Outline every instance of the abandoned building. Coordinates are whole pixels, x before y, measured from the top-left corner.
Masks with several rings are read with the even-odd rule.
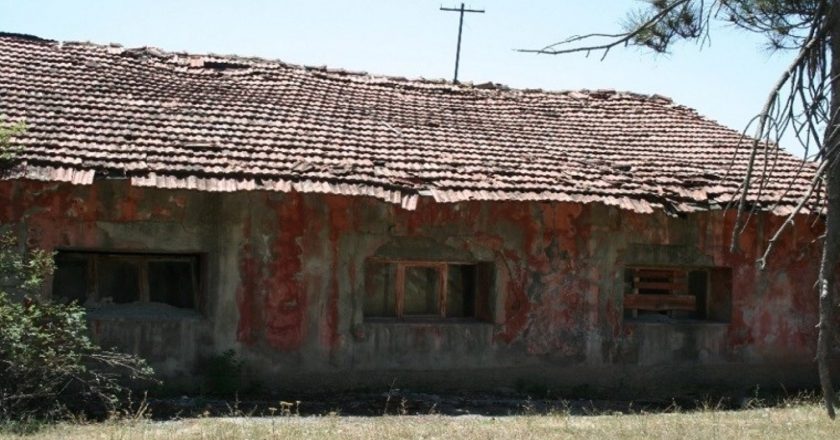
[[[816,382],[814,359],[818,299],[812,286],[818,271],[821,219],[810,205],[778,241],[763,271],[755,265],[769,239],[800,199],[815,167],[771,146],[757,156],[757,166],[771,174],[755,181],[747,202],[754,209],[731,251],[736,212],[730,204],[745,175],[749,154],[740,134],[664,97],[603,90],[555,92],[379,76],[251,58],[164,52],[157,49],[60,42],[7,33],[0,36],[0,114],[7,123],[24,121],[27,129],[12,140],[21,149],[0,184],[0,222],[28,245],[56,251],[57,270],[45,289],[58,300],[84,303],[95,340],[146,356],[162,377],[189,381],[199,360],[232,349],[243,362],[248,377],[271,387],[342,389],[391,385],[461,389],[530,386],[585,390],[676,390],[699,386],[807,386]]]

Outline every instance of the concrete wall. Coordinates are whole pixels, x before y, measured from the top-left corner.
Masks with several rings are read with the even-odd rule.
[[[13,226],[29,245],[47,248],[202,253],[204,261],[204,292],[199,310],[179,315],[154,312],[154,308],[126,305],[91,311],[92,332],[97,339],[148,356],[164,375],[188,377],[197,359],[233,348],[244,360],[249,376],[272,388],[389,386],[395,378],[401,385],[443,388],[536,386],[602,391],[677,390],[684,386],[808,385],[816,382],[812,360],[815,346],[816,294],[811,286],[817,275],[819,225],[803,218],[779,240],[765,271],[759,271],[754,262],[782,219],[768,215],[755,215],[739,241],[741,253],[728,252],[734,214],[717,211],[676,218],[661,214],[641,215],[604,206],[563,203],[479,203],[437,204],[425,199],[411,212],[369,198],[256,192],[228,194],[134,188],[121,179],[84,186],[31,182],[0,182],[0,223]],[[365,260],[378,252],[402,252],[409,258],[423,252],[452,253],[493,264],[495,270],[489,322],[365,322],[362,310]],[[729,322],[648,322],[623,319],[624,268],[627,264],[713,266],[731,268],[732,305]]]

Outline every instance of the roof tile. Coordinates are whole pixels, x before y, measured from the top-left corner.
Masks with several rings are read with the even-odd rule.
[[[537,200],[599,202],[639,212],[663,209],[684,213],[713,208],[730,201],[744,177],[749,151],[740,134],[664,97],[608,90],[555,92],[516,90],[490,83],[475,86],[369,75],[325,68],[307,68],[269,60],[228,56],[170,53],[152,48],[125,49],[119,46],[58,42],[0,33],[0,117],[27,122],[27,131],[14,141],[24,147],[23,161],[11,176],[89,184],[96,173],[129,177],[134,185],[211,191],[294,191],[373,196],[413,210],[422,191],[441,203],[468,200]],[[763,189],[750,190],[751,201],[779,213],[788,212],[807,188],[816,167],[772,146],[767,160],[775,162]],[[758,158],[760,168],[765,160],[763,151]]]

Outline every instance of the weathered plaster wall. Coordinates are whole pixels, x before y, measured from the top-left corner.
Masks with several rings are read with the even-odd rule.
[[[272,387],[304,387],[312,383],[340,387],[389,384],[395,379],[441,386],[509,386],[528,382],[574,387],[617,388],[732,382],[741,385],[753,382],[803,384],[815,379],[810,368],[815,338],[816,294],[810,286],[816,277],[819,226],[803,218],[782,237],[763,272],[754,263],[782,218],[756,215],[739,241],[741,253],[728,252],[734,215],[716,211],[676,219],[663,214],[641,215],[599,205],[552,203],[480,203],[436,204],[424,199],[414,212],[371,199],[260,192],[225,194],[131,188],[125,181],[99,181],[91,187],[29,182],[0,182],[0,223],[13,224],[29,244],[52,249],[112,249],[138,251],[201,252],[205,257],[205,297],[195,316],[164,324],[149,315],[93,318],[92,328],[96,337],[151,356],[167,375],[188,373],[196,358],[234,347],[245,360],[251,374]],[[459,323],[375,323],[363,321],[364,261],[378,252],[421,239],[495,265],[491,322]],[[668,323],[630,322],[622,319],[623,271],[625,264],[677,264],[732,267],[732,313],[728,323]]]

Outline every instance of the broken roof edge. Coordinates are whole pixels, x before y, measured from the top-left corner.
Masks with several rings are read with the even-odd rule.
[[[0,38],[13,38],[31,41],[35,42],[58,43],[58,41],[44,38],[35,35],[23,33],[11,32],[0,31]]]
[[[138,187],[209,192],[235,192],[264,191],[284,193],[327,194],[355,197],[369,197],[393,204],[408,211],[415,211],[422,196],[438,203],[487,202],[532,203],[568,203],[591,204],[597,203],[640,214],[653,214],[659,211],[669,216],[732,209],[717,202],[703,204],[682,202],[665,198],[655,201],[623,196],[619,197],[593,194],[576,194],[548,191],[539,192],[491,190],[476,191],[472,190],[387,188],[383,186],[358,183],[333,183],[324,181],[304,180],[263,179],[257,178],[240,179],[217,177],[180,176],[151,173],[144,176],[134,176],[119,178],[128,181],[130,185]],[[95,184],[96,171],[46,165],[33,165],[21,164],[0,177],[0,181],[23,180],[62,183],[85,186]],[[786,216],[793,212],[793,206],[776,204],[772,206],[759,207],[759,211],[778,216]],[[813,214],[813,210],[804,207],[800,214]]]

